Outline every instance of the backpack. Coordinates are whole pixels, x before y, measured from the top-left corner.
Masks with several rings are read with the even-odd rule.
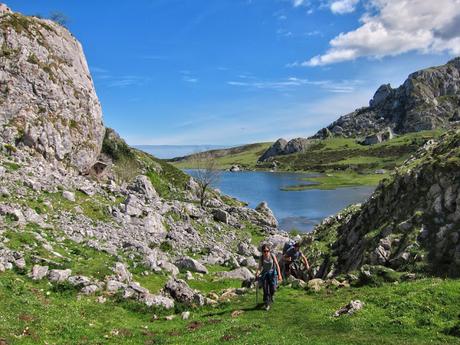
[[[295,241],[294,240],[290,240],[288,241],[284,244],[282,254],[285,255],[289,249],[293,248],[295,244]]]

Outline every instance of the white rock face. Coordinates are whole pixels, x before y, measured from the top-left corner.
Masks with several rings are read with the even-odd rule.
[[[3,5],[0,9],[0,46],[2,50],[0,57],[0,129],[0,141],[14,145],[24,145],[34,148],[50,161],[64,161],[75,167],[81,172],[88,170],[96,161],[100,151],[105,130],[102,121],[102,113],[100,104],[96,95],[93,83],[81,45],[67,29],[49,20],[27,17],[17,13],[11,13]]]

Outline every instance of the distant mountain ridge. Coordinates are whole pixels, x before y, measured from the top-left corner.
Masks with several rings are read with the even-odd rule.
[[[449,129],[453,123],[460,121],[460,57],[458,57],[441,66],[424,69],[411,74],[402,85],[395,89],[388,84],[381,85],[376,92],[368,107],[361,108],[341,117],[333,123],[317,132],[312,138],[324,138],[330,135],[348,137],[354,137],[370,135],[389,127],[397,134],[442,128]]]
[[[184,156],[201,152],[206,151],[220,149],[224,149],[232,147],[237,145],[134,145],[132,146],[143,151],[151,154],[161,159],[171,159],[177,157]]]

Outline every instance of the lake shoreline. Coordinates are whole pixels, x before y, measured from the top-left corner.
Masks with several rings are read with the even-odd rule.
[[[242,171],[236,172],[222,171],[220,180],[214,187],[224,194],[247,203],[248,207],[255,208],[261,201],[266,201],[273,212],[279,223],[279,228],[285,231],[309,232],[325,218],[335,214],[351,204],[360,203],[367,199],[375,189],[373,186],[356,186],[331,189],[309,189],[298,191],[284,190],[289,186],[296,185],[304,179],[317,177],[317,174],[294,172],[284,172]],[[193,177],[193,169],[184,171]]]

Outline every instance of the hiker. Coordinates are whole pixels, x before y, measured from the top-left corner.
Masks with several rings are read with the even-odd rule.
[[[304,254],[300,250],[300,242],[296,242],[289,245],[290,246],[283,251],[283,275],[284,279],[288,278],[292,274],[295,278],[305,280],[301,268],[301,264],[302,262],[307,273],[310,272],[310,267],[307,259]]]
[[[262,255],[259,262],[259,266],[256,273],[256,279],[258,282],[258,289],[261,285],[263,288],[263,298],[266,310],[270,310],[270,306],[273,302],[273,298],[276,289],[277,283],[282,281],[281,271],[277,260],[275,255],[270,252],[270,248],[268,244],[264,244],[262,247]]]

